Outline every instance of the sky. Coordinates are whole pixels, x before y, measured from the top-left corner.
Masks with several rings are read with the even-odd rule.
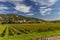
[[[9,14],[9,13],[22,15],[28,17],[32,17],[46,20],[60,20],[60,0],[0,0],[0,14]]]

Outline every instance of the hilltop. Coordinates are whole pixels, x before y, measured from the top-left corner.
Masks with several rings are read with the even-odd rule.
[[[7,23],[37,23],[46,22],[44,20],[35,18],[26,17],[21,15],[15,14],[0,14],[0,23],[4,24]]]

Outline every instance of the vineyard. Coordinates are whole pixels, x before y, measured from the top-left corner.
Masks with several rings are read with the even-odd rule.
[[[47,36],[60,35],[60,23],[42,23],[40,24],[0,24],[0,37],[3,37],[1,38],[6,37],[6,38],[9,37],[16,37],[17,35],[17,38],[12,40],[16,40],[19,39],[19,38],[22,40],[34,37],[42,37]],[[45,35],[46,34],[48,35]],[[26,37],[25,38],[25,36],[26,36]],[[21,37],[22,38],[20,38],[20,37]]]

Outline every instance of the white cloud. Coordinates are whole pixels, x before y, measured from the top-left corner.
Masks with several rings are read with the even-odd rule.
[[[25,0],[0,0],[2,2],[4,2],[9,1],[9,2],[14,4],[16,6],[15,9],[22,12],[26,13],[30,12],[30,8],[32,7],[24,5],[23,2]],[[6,10],[6,7],[5,8]],[[2,9],[2,8],[1,7],[1,9]],[[3,7],[3,9],[4,9],[4,8]]]
[[[30,8],[32,7],[28,6],[27,6],[23,4],[16,4],[16,5],[15,9],[22,12],[26,13],[30,12]]]
[[[57,13],[60,14],[60,11]]]
[[[50,3],[47,5],[51,6],[55,4],[58,0],[46,0]]]
[[[8,0],[11,1],[25,1],[23,0]]]
[[[0,0],[0,2],[6,2],[6,0]]]
[[[31,16],[35,15],[31,13],[32,14],[26,14],[30,16]]]
[[[0,0],[1,2],[12,1],[25,1],[23,0]]]
[[[30,0],[36,3],[38,5],[40,5],[40,10],[39,8],[41,15],[46,16],[44,15],[50,14],[52,9],[50,8],[49,7],[55,4],[58,0]],[[44,5],[44,6],[43,7],[43,5]],[[41,8],[41,6],[42,6],[42,7]]]
[[[48,9],[40,9],[41,16],[42,15],[44,16],[51,13],[52,9],[50,8],[46,8]]]
[[[0,7],[0,10],[6,9],[10,9],[7,7]]]
[[[57,1],[58,0],[46,0],[50,3],[53,3]]]
[[[43,6],[45,7],[40,7],[41,9],[46,8],[48,7]]]
[[[0,4],[0,10],[6,9],[10,9],[9,8],[2,4]]]
[[[18,0],[16,1],[11,1],[13,2],[9,1],[9,2],[14,4],[16,6],[15,9],[22,12],[26,13],[30,12],[31,6],[27,6],[22,2],[25,0],[19,0],[21,1]]]
[[[55,4],[58,0],[30,0],[32,1],[36,3],[36,4],[41,6],[42,5],[51,6]]]

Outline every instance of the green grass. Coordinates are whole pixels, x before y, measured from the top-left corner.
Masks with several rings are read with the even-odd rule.
[[[42,37],[55,36],[60,36],[60,23],[43,23],[39,24],[0,24],[0,40],[28,40],[32,38],[38,38]],[[2,35],[2,36],[1,37],[1,35]]]
[[[60,30],[56,30],[58,31],[54,31],[50,32],[52,31],[48,32],[35,33],[23,34],[14,36],[4,37],[0,37],[0,40],[28,40],[32,38],[37,38],[50,36],[59,36],[60,34]]]

